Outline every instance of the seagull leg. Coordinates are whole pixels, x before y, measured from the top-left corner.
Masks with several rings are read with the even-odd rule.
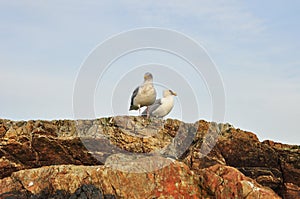
[[[147,119],[149,119],[149,115],[150,117],[149,112],[149,107],[147,105],[147,111],[146,109],[147,113]]]
[[[138,108],[139,111],[139,115],[141,115],[140,110],[140,105],[138,105],[139,110]]]

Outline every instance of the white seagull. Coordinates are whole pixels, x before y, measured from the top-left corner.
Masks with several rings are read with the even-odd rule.
[[[174,97],[172,96],[177,96],[177,94],[171,90],[164,90],[163,93],[163,98],[159,99],[157,99],[150,107],[149,105],[149,110],[150,116],[155,117],[161,118],[167,115],[172,109],[174,105]],[[146,115],[146,111],[145,110],[142,114],[142,115]]]
[[[140,108],[144,106],[147,106],[147,114],[148,113],[148,106],[153,104],[155,102],[156,98],[156,91],[153,85],[153,77],[151,73],[147,72],[144,76],[144,80],[143,84],[136,88],[133,93],[131,97],[131,102],[129,110],[139,110],[139,115],[140,113]],[[149,117],[149,114],[146,116]]]

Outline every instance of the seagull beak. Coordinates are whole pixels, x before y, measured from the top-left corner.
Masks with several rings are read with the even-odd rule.
[[[177,96],[177,93],[172,91],[172,95]]]

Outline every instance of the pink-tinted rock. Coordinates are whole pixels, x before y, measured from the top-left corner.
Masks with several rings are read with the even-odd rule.
[[[201,186],[209,192],[213,197],[221,199],[234,198],[248,198],[246,199],[255,198],[260,198],[273,199],[280,198],[274,191],[269,188],[264,187],[259,184],[252,179],[245,176],[239,171],[232,167],[216,164],[216,165],[200,170],[200,178]]]
[[[91,184],[97,188],[103,190],[104,194],[114,195],[121,198],[191,198],[196,198],[200,196],[200,191],[197,180],[187,166],[179,162],[170,162],[169,166],[168,166],[156,171],[140,173],[130,173],[117,170],[104,166],[79,166],[71,165],[49,166],[33,169],[19,171],[14,173],[9,177],[0,180],[0,195],[16,192],[29,192],[32,194],[37,195],[46,190],[53,190],[48,194],[53,194],[58,190],[69,193],[73,193],[84,184]]]

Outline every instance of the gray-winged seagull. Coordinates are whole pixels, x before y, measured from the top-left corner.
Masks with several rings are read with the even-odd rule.
[[[172,109],[174,105],[174,100],[173,96],[177,96],[177,94],[171,90],[164,90],[163,93],[163,98],[159,99],[157,99],[150,107],[149,105],[149,110],[150,116],[155,117],[161,118],[167,115]],[[142,115],[146,115],[146,111],[145,110],[142,114]]]
[[[156,91],[153,85],[153,77],[151,73],[147,72],[144,76],[144,80],[143,84],[136,88],[133,93],[131,97],[131,102],[129,110],[139,110],[139,114],[140,112],[140,108],[144,106],[147,106],[147,109],[146,109],[148,112],[148,106],[151,105],[155,102],[156,98]],[[147,114],[147,117],[149,117],[149,114]]]

